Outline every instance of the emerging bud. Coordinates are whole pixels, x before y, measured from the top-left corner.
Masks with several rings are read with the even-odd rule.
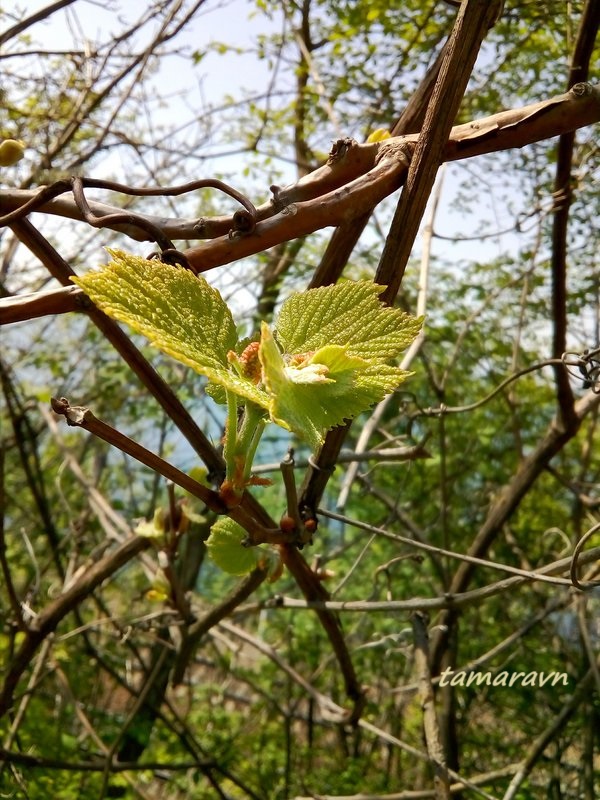
[[[262,377],[262,370],[259,358],[259,352],[260,342],[251,342],[243,351],[239,357],[232,349],[228,352],[227,357],[229,362],[236,365],[241,376],[250,380],[255,384],[259,384]]]

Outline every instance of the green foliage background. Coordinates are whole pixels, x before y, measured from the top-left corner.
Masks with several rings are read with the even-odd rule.
[[[231,14],[250,15],[258,33],[241,45],[191,4],[149,4],[145,23],[120,42],[114,36],[124,4],[114,3],[111,29],[94,46],[91,83],[81,53],[53,53],[48,29],[35,25],[13,38],[2,62],[0,133],[27,142],[27,159],[0,175],[4,185],[26,189],[77,172],[145,185],[178,183],[192,175],[218,175],[262,201],[270,183],[288,183],[319,165],[339,132],[363,140],[375,127],[391,128],[442,44],[457,13],[449,2],[235,2]],[[182,623],[171,602],[151,597],[164,582],[153,549],[121,570],[64,620],[18,686],[15,710],[36,675],[26,713],[12,736],[13,715],[0,719],[0,736],[7,749],[42,759],[36,766],[5,762],[0,777],[2,796],[21,798],[266,798],[371,795],[432,788],[430,767],[381,737],[331,721],[282,665],[223,625],[204,636],[181,686],[166,688]],[[395,394],[368,447],[424,442],[430,458],[394,463],[362,462],[344,511],[349,517],[464,554],[495,500],[545,434],[557,410],[552,369],[530,372],[474,410],[437,416],[427,409],[468,405],[490,394],[509,374],[550,357],[553,319],[551,309],[552,197],[557,152],[554,140],[450,166],[445,175],[431,253],[425,343],[412,367],[416,375]],[[6,562],[26,614],[38,612],[111,544],[106,521],[90,504],[92,486],[131,530],[169,502],[163,479],[87,434],[47,423],[48,397],[65,395],[186,471],[200,466],[197,455],[87,317],[70,313],[2,327],[0,434],[3,479],[2,512]],[[585,596],[539,581],[465,607],[443,663],[489,670],[567,672],[569,687],[458,688],[436,694],[446,748],[465,776],[490,774],[480,787],[500,799],[516,764],[568,703],[600,642],[597,589]],[[504,14],[485,42],[461,109],[460,122],[563,93],[583,3],[506,1]],[[596,522],[599,473],[596,411],[533,484],[486,555],[498,563],[531,570],[569,554],[578,538]],[[317,554],[334,600],[404,600],[444,596],[459,562],[443,556],[432,557],[322,516],[313,546],[302,551],[310,563]],[[415,684],[411,622],[406,612],[342,613],[343,632],[366,695],[365,720],[423,752],[422,714]],[[274,596],[302,597],[286,572],[276,584],[264,584],[227,621],[263,644],[319,692],[344,706],[344,689],[329,641],[313,612],[272,607]],[[576,352],[599,344],[597,131],[585,128],[576,135],[568,244],[568,345]],[[324,232],[208,274],[252,333],[295,290],[305,288],[329,238]],[[590,799],[600,793],[598,686],[594,687],[552,739],[516,798]],[[264,87],[239,83],[221,103],[190,93],[186,120],[169,116],[170,93],[156,91],[166,48],[180,46],[178,66],[206,84],[240,51],[267,67]],[[208,526],[193,521],[176,565],[188,574],[191,607],[199,617],[238,585],[203,557]],[[124,236],[45,216],[39,228],[79,274],[104,261],[104,245],[132,248]],[[223,414],[206,394],[204,379],[133,338],[216,445],[222,436]],[[49,289],[47,270],[2,228],[1,295]],[[393,207],[393,198],[379,207],[343,275],[355,279],[373,278]],[[205,193],[166,208],[153,198],[131,201],[137,211],[191,217],[228,213],[228,203]],[[132,88],[126,84],[141,45],[172,10],[183,32],[160,45]],[[4,579],[0,591],[0,664],[5,674],[21,642]],[[84,769],[112,748],[119,760],[162,767],[112,774]],[[277,462],[291,439],[272,429],[264,438],[256,463]],[[419,253],[415,251],[397,304],[415,313]],[[277,519],[286,507],[277,472],[259,497]],[[158,663],[156,703],[135,706],[143,679]],[[334,510],[347,466],[339,463],[321,504]],[[505,577],[501,571],[478,567],[469,586],[474,589]],[[70,11],[88,26],[92,8],[77,0]],[[353,448],[367,414],[353,424],[345,447]],[[0,29],[13,25],[21,12],[2,9]],[[298,49],[298,34],[311,55],[312,69]],[[294,441],[298,461],[309,454]]]

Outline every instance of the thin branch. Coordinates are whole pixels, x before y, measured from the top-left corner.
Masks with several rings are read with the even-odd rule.
[[[105,769],[103,775],[103,783],[99,797],[102,800],[105,795],[105,779],[107,774],[106,770],[111,766],[111,752],[101,737],[96,731],[94,726],[83,704],[78,701],[67,676],[59,664],[55,664],[55,670],[61,690],[71,702],[75,714],[81,726],[86,732],[94,744],[105,756]],[[144,800],[151,800],[148,796],[140,787],[135,784],[130,776],[125,774],[124,779],[130,786],[132,790]]]
[[[87,497],[90,508],[96,516],[108,539],[112,539],[119,543],[133,534],[132,528],[122,515],[117,512],[92,482],[85,475],[80,463],[62,439],[59,432],[56,417],[45,404],[39,403],[38,410],[48,427],[62,456],[63,461],[83,488]]]
[[[577,543],[573,553],[570,568],[570,578],[573,585],[578,589],[583,591],[600,585],[600,581],[581,582],[578,577],[578,565],[581,559],[581,554],[586,543],[591,538],[600,530],[600,523],[596,523],[581,537]]]
[[[101,799],[105,797],[108,786],[108,782],[114,766],[116,754],[126,733],[134,721],[137,714],[144,704],[148,695],[152,689],[155,681],[170,651],[166,646],[163,646],[149,673],[146,677],[144,683],[127,715],[127,717],[121,726],[118,733],[113,739],[109,748],[106,749],[106,758],[105,767],[102,778],[102,783],[99,795]]]
[[[435,708],[434,694],[429,663],[429,654],[427,624],[426,618],[422,612],[415,612],[412,616],[413,635],[415,643],[414,652],[415,668],[417,675],[421,707],[423,714],[423,726],[427,748],[434,771],[434,787],[436,800],[446,800],[450,797],[449,778],[445,757],[441,741],[440,731]]]
[[[303,37],[301,31],[295,29],[294,37],[314,82],[320,102],[333,128],[338,136],[343,136],[340,121],[336,113],[327,96],[327,92],[319,73],[306,41]]]
[[[43,476],[43,471],[38,452],[37,437],[25,402],[19,395],[8,369],[0,359],[0,382],[5,397],[8,414],[14,433],[16,447],[24,474],[47,539],[55,566],[60,577],[64,579],[64,567],[61,560],[60,549],[60,537],[54,519],[54,513],[47,495],[47,489]]]
[[[33,769],[52,769],[71,772],[103,772],[105,768],[105,759],[100,759],[81,762],[35,756],[26,753],[13,751],[0,747],[0,759],[8,763],[12,763]],[[110,766],[113,773],[148,771],[172,772],[187,771],[200,768],[204,769],[213,767],[215,763],[208,759],[206,763],[196,760],[181,762],[170,761],[166,762],[154,761],[141,763],[135,762],[115,762]]]
[[[576,434],[581,423],[585,417],[600,405],[600,396],[591,391],[582,396],[575,406],[575,414],[576,424],[566,430],[558,419],[553,420],[546,432],[532,452],[522,461],[511,479],[498,494],[469,549],[469,556],[479,557],[484,555],[504,525],[520,505],[521,501],[552,459]],[[456,620],[454,612],[448,612],[443,619],[432,648],[433,663],[437,667],[447,639]],[[474,564],[465,560],[458,568],[451,582],[449,590],[451,594],[462,592],[470,582],[474,572]]]
[[[593,681],[594,674],[591,667],[579,682],[572,695],[555,718],[539,736],[532,743],[525,757],[522,761],[507,790],[503,796],[502,800],[514,800],[523,782],[531,772],[536,763],[543,754],[549,743],[557,736],[563,732],[566,724],[581,703],[589,697],[589,688]]]
[[[406,184],[399,201],[385,244],[374,281],[387,287],[380,299],[388,303],[392,303],[398,291],[420,223],[432,190],[439,167],[444,160],[444,149],[452,131],[452,126],[456,116],[482,42],[489,29],[496,19],[503,3],[499,0],[472,0],[461,5],[429,104],[406,179]]]
[[[299,512],[297,490],[294,472],[295,464],[293,450],[289,449],[286,455],[279,464],[286,495],[287,516],[292,520],[295,530],[299,532],[304,529],[303,523]]]
[[[347,721],[347,712],[325,695],[318,691],[307,681],[280,655],[276,649],[258,637],[251,634],[239,626],[224,621],[219,623],[219,627],[250,645],[261,653],[265,655],[303,689],[307,696],[312,698],[318,705],[326,719],[339,724]]]
[[[249,634],[243,629],[229,623],[222,623],[222,627],[230,633],[241,639],[268,657],[305,690],[307,694],[317,701],[327,717],[339,723],[345,721],[347,717],[347,711],[331,699],[317,691],[280,657],[276,650],[258,638]],[[420,760],[429,760],[427,755],[405,743],[374,725],[364,720],[358,720],[358,726],[375,736],[395,746],[399,747]],[[454,772],[448,771],[454,779],[460,781],[462,785],[474,788],[479,795],[494,800],[491,796],[478,788],[470,781],[462,778]]]
[[[131,561],[135,556],[151,545],[151,540],[143,537],[131,537],[113,551],[91,566],[59,596],[48,604],[31,622],[19,649],[5,675],[4,685],[0,694],[0,718],[10,709],[16,687],[22,675],[29,666],[36,651],[45,638],[54,631],[62,619],[72,611],[102,583],[113,576],[119,568]]]
[[[531,630],[538,626],[540,622],[548,618],[552,614],[566,607],[571,601],[570,596],[564,595],[560,597],[554,597],[545,607],[517,629],[487,651],[468,662],[464,664],[456,665],[453,670],[454,673],[461,672],[470,673],[476,671],[480,667],[495,658],[500,654],[512,647]],[[418,688],[417,683],[403,685],[391,690],[392,694],[414,693]],[[441,676],[432,677],[432,684],[436,687],[440,682]]]
[[[314,607],[319,620],[329,639],[341,670],[344,681],[346,694],[353,702],[353,709],[347,715],[347,721],[355,725],[360,717],[366,700],[363,688],[358,680],[338,616],[327,605],[328,593],[296,547],[288,545],[281,545],[280,550],[282,561],[294,577],[304,595],[306,604],[316,603]]]
[[[315,600],[309,602],[285,596],[277,596],[260,604],[261,608],[328,609],[335,612],[405,612],[449,610],[456,611],[462,608],[481,603],[485,599],[510,591],[514,591],[518,587],[533,580],[532,578],[512,577],[479,588],[455,594],[447,593],[443,596],[428,598],[415,597],[409,600],[361,601],[349,601]],[[542,567],[535,573],[538,577],[566,573],[570,565],[571,558],[563,558]],[[600,546],[583,554],[581,563],[591,563],[600,557]]]
[[[360,217],[338,227],[333,233],[321,260],[310,281],[309,288],[335,283],[342,273],[371,216],[373,209],[369,209]],[[411,97],[392,130],[392,136],[402,136],[418,132],[421,128],[444,55],[445,45]]]
[[[443,176],[437,182],[433,195],[429,216],[423,234],[422,251],[420,267],[416,311],[416,316],[420,317],[425,315],[427,304],[428,281],[433,233],[433,227],[440,198],[443,181]],[[365,451],[371,437],[377,428],[394,394],[390,394],[378,404],[364,425],[358,437],[355,448],[357,453]],[[348,469],[341,485],[336,507],[341,511],[345,508],[352,486],[358,473],[359,463],[357,462]],[[399,368],[409,370],[412,362],[419,352],[425,340],[425,328],[422,328],[403,357]]]
[[[201,220],[186,221],[152,217],[146,217],[172,239],[191,239],[206,238],[214,240],[185,252],[194,269],[202,272],[331,225],[339,226],[346,221],[353,222],[402,185],[408,172],[407,162],[396,163],[401,153],[405,159],[414,149],[420,136],[411,134],[372,144],[360,144],[348,139],[331,154],[328,163],[286,188],[273,187],[274,199],[256,208],[257,227],[252,234],[230,238],[228,232],[236,227],[232,215]],[[590,125],[600,120],[600,88],[582,82],[565,94],[454,127],[441,155],[441,161],[468,159],[477,155],[520,147]],[[52,200],[37,210],[84,220],[74,201]],[[20,190],[3,190],[2,210],[8,212],[17,209],[36,195]],[[118,208],[90,202],[90,208],[97,215],[120,212]],[[135,230],[129,229],[127,234],[136,238]],[[318,197],[320,204],[308,203]]]
[[[572,579],[548,577],[544,575],[542,570],[525,570],[450,550],[429,544],[425,542],[392,533],[384,529],[319,507],[318,513],[330,518],[369,532],[374,533],[412,548],[426,551],[435,555],[455,559],[473,565],[481,566],[514,575],[521,576],[528,579],[566,586],[572,585]]]
[[[345,464],[364,461],[374,461],[379,464],[403,462],[430,458],[431,454],[425,448],[425,440],[415,445],[400,447],[384,447],[360,451],[341,450],[337,459],[337,464]],[[257,474],[276,471],[282,467],[280,461],[255,465],[252,470],[253,474]],[[294,459],[293,469],[304,469],[312,464],[313,460],[311,457],[302,459]]]
[[[218,492],[211,490],[154,453],[99,419],[86,407],[71,406],[66,398],[52,398],[52,407],[54,412],[65,417],[69,425],[80,427],[120,450],[179,486],[202,501],[207,508],[218,514],[226,514],[240,524],[248,534],[250,543],[254,545],[266,542],[272,543],[284,543],[291,538],[291,534],[286,534],[278,529],[266,530],[242,505],[230,508],[224,505]]]
[[[5,511],[7,507],[7,503],[5,483],[5,446],[3,442],[0,442],[0,566],[6,589],[11,609],[14,617],[12,622],[17,628],[22,630],[25,626],[23,618],[23,613],[18,594],[13,582],[11,569],[7,557],[7,550],[5,534]]]
[[[77,286],[63,288],[0,298],[0,326],[17,322],[24,321],[48,315],[67,313],[77,311],[83,311],[86,303],[83,299],[85,295]]]
[[[28,707],[33,697],[33,691],[39,680],[43,669],[46,667],[49,653],[53,644],[53,636],[48,636],[38,654],[29,679],[26,690],[11,721],[10,728],[3,742],[3,749],[9,750],[18,735],[19,728],[25,716]],[[4,769],[8,762],[0,756],[0,778]]]
[[[553,334],[552,355],[556,359],[567,349],[567,307],[568,303],[567,280],[567,239],[570,206],[573,200],[572,173],[573,152],[575,144],[575,131],[562,133],[558,143],[556,169],[554,187],[554,210],[552,226],[552,250],[551,254]],[[587,80],[589,69],[589,64],[600,23],[600,4],[595,0],[587,0],[581,17],[568,80],[568,89],[579,82]],[[557,368],[555,374],[558,406],[567,426],[573,421],[574,409],[574,397],[568,378],[563,371]]]
[[[470,412],[485,405],[498,395],[508,386],[517,380],[526,375],[539,370],[547,366],[561,366],[564,368],[569,366],[570,362],[566,361],[564,358],[548,359],[531,365],[520,370],[509,376],[499,384],[489,393],[479,400],[460,406],[450,406],[442,405],[436,408],[429,407],[421,410],[414,415],[417,416],[433,416],[437,417],[444,416],[448,414],[458,414]]]
[[[23,19],[0,34],[0,47],[12,38],[21,34],[30,27],[38,22],[46,19],[57,11],[70,5],[77,0],[58,0],[52,4],[41,9],[35,13]]]
[[[600,696],[600,659],[597,659],[595,652],[587,616],[588,607],[586,595],[580,594],[575,599],[580,634],[586,656],[592,671],[597,694]]]

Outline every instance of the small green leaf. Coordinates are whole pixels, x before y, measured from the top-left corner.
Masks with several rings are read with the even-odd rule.
[[[211,559],[224,571],[232,575],[241,576],[248,574],[256,568],[263,553],[260,548],[243,546],[246,534],[242,527],[228,517],[222,517],[212,526],[210,535],[206,542],[208,553]]]
[[[165,515],[162,509],[156,509],[154,513],[153,519],[151,522],[145,521],[139,523],[136,527],[134,532],[139,536],[156,539],[163,538],[165,534]]]

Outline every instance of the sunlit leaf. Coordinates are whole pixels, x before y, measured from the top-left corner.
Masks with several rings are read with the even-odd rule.
[[[413,341],[420,329],[422,321],[394,308],[384,306],[378,299],[384,288],[369,281],[346,281],[335,285],[317,288],[293,295],[284,302],[276,324],[278,342],[285,353],[293,354],[316,350],[332,343],[346,347],[348,354],[358,356],[375,363],[395,358]]]
[[[262,326],[260,354],[265,387],[271,399],[269,409],[272,419],[308,442],[314,448],[321,444],[326,431],[361,413],[397,387],[410,374],[386,362],[396,357],[417,335],[422,322],[398,310],[383,306],[377,297],[383,289],[369,282],[345,282],[338,285],[313,290],[292,296],[284,303],[277,322],[277,337],[281,350],[266,324]]]
[[[108,250],[113,260],[101,271],[73,279],[106,314],[129,325],[136,331],[145,335],[159,349],[205,376],[211,381],[266,408],[269,400],[257,386],[232,372],[226,354],[237,346],[237,333],[231,313],[218,291],[209,285],[205,279],[183,269],[115,250]]]
[[[378,128],[371,133],[368,137],[366,141],[368,143],[376,143],[392,137],[390,131],[384,128]]]
[[[163,537],[165,533],[165,516],[162,509],[156,509],[154,513],[152,521],[141,521],[136,527],[134,532],[139,536],[158,539]]]

